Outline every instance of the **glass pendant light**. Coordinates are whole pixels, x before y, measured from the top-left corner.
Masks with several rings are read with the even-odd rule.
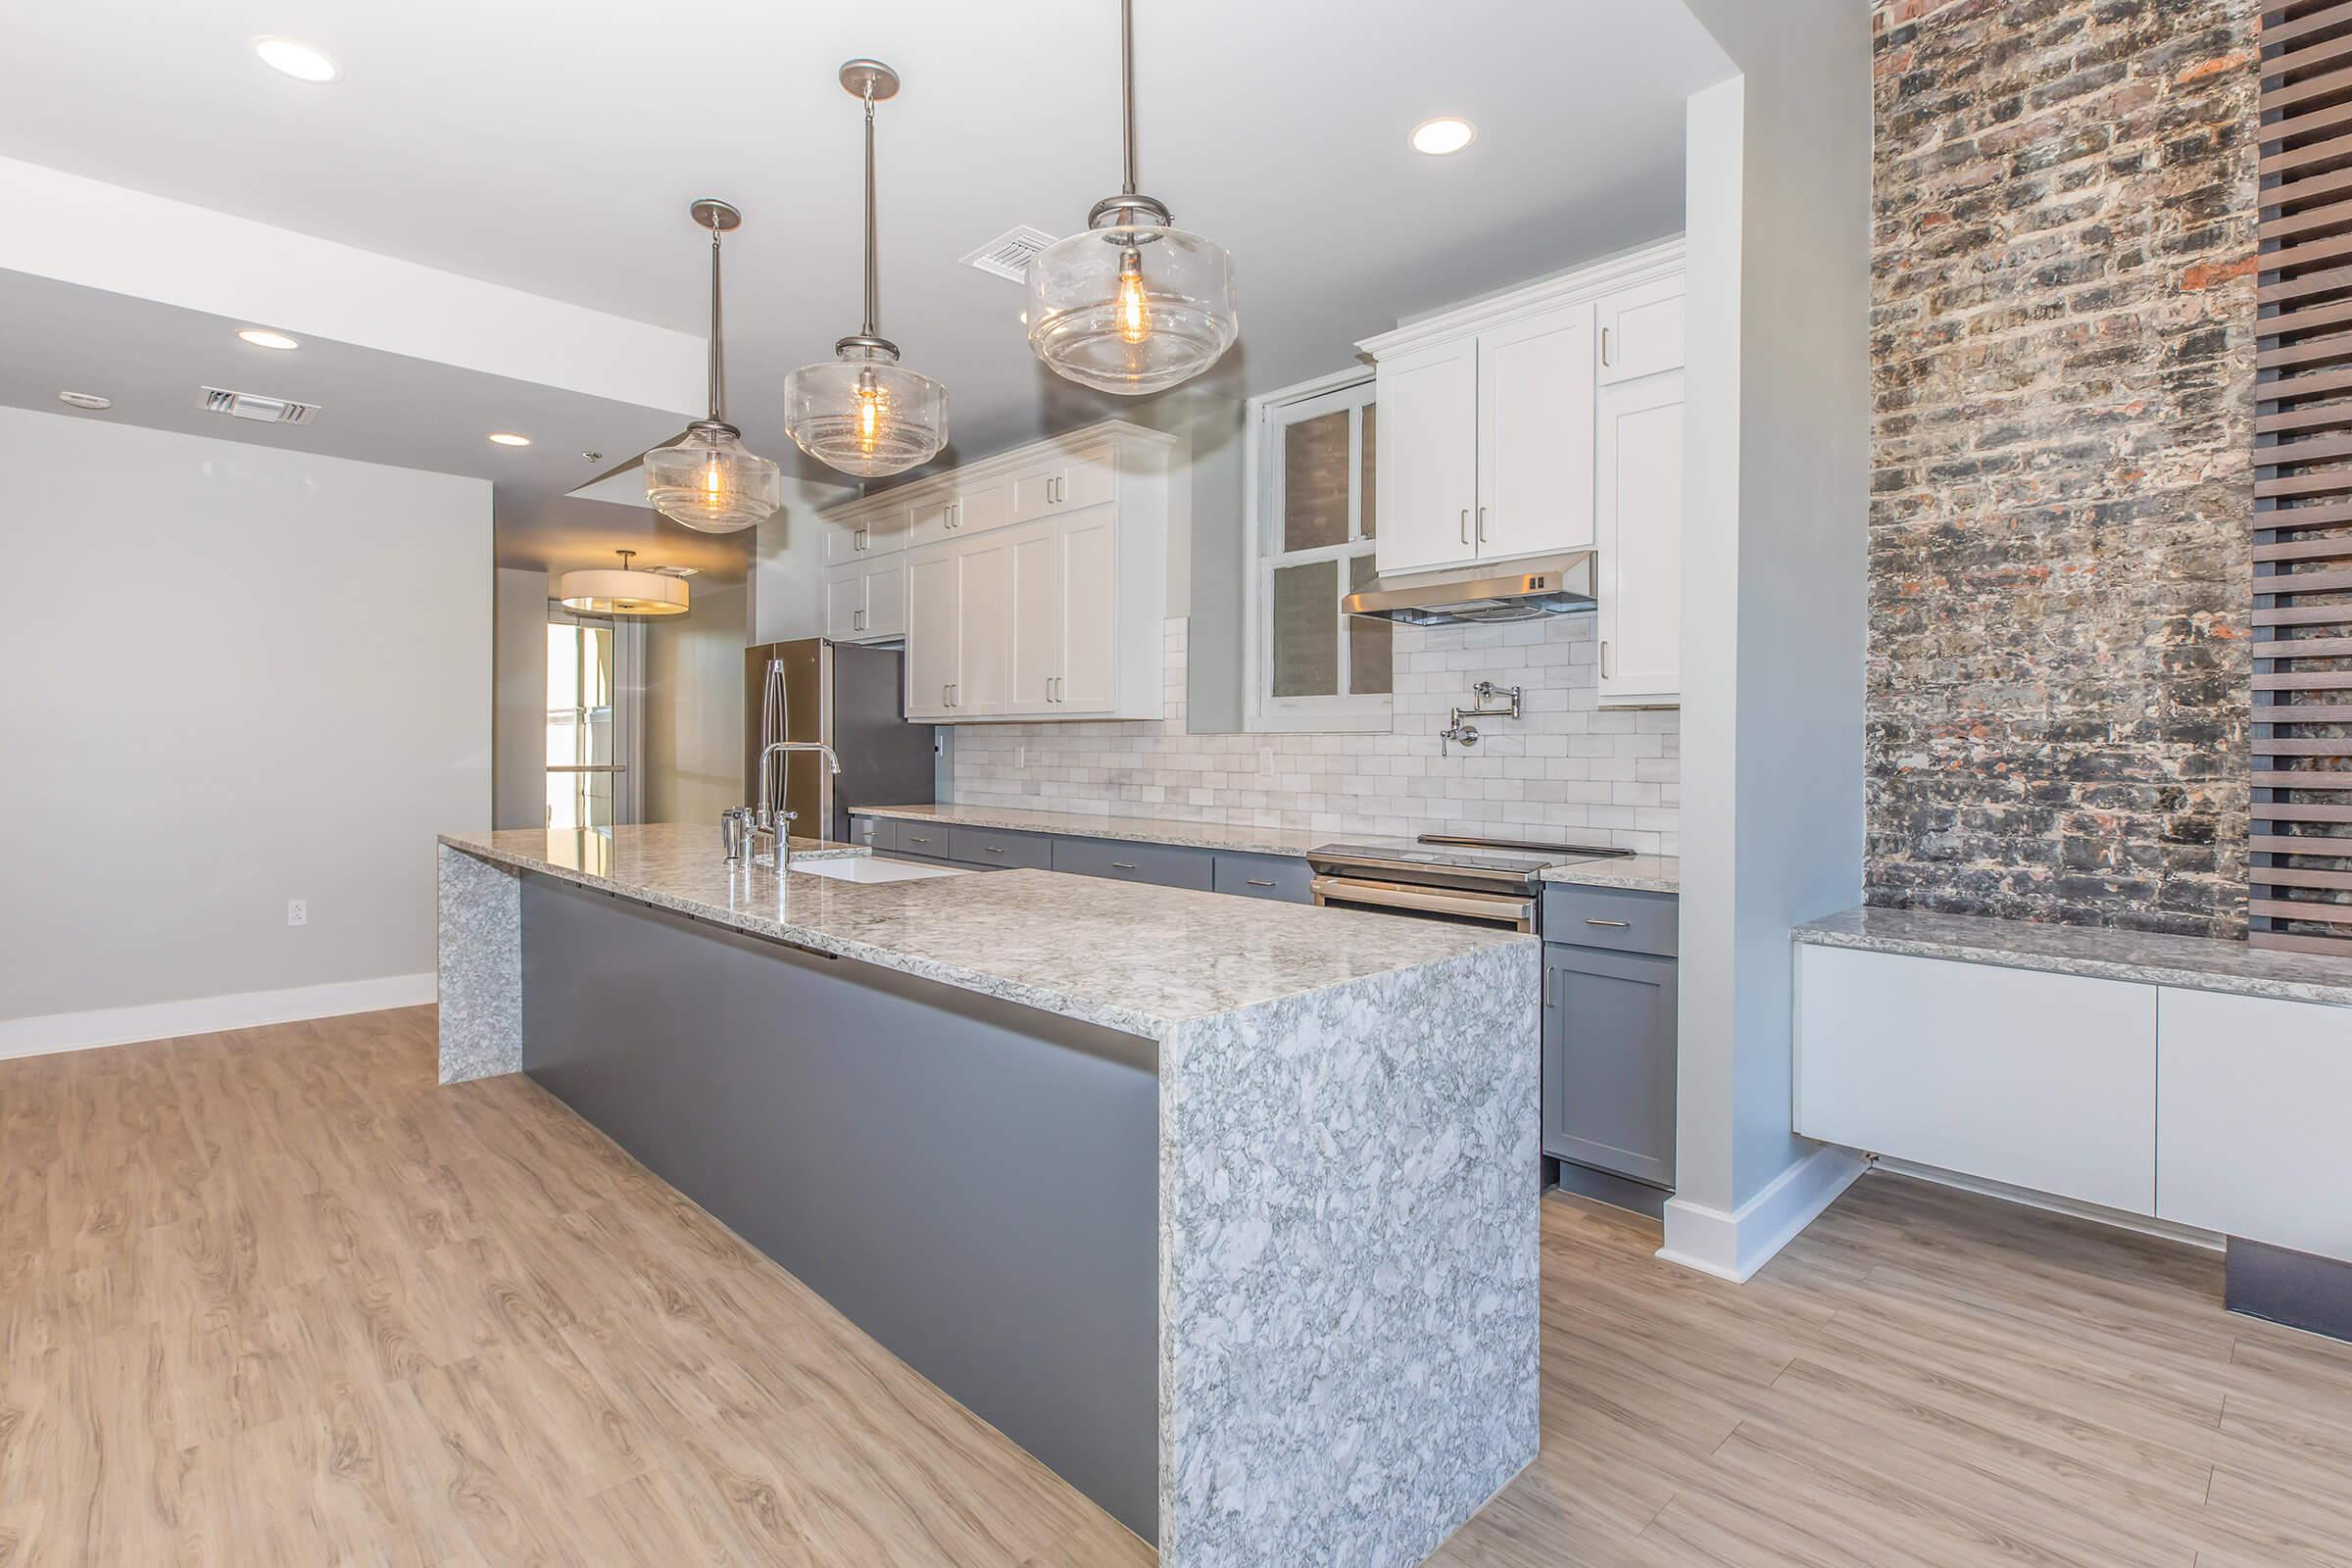
[[[865,146],[864,320],[860,332],[836,342],[836,360],[802,367],[785,381],[787,430],[799,447],[834,468],[864,478],[895,474],[929,460],[943,448],[948,434],[947,390],[938,382],[899,366],[898,346],[877,334],[878,298],[874,105],[895,96],[901,83],[896,72],[879,62],[859,59],[841,67],[842,86],[863,103]]]
[[[1087,231],[1058,241],[1034,257],[1027,273],[1028,340],[1037,357],[1064,378],[1124,396],[1153,393],[1188,380],[1212,366],[1236,340],[1239,328],[1231,255],[1213,242],[1174,227],[1168,208],[1154,198],[1137,194],[1131,0],[1121,0],[1121,35],[1124,178],[1121,193],[1098,203],[1090,213]]]
[[[644,461],[648,504],[679,524],[704,533],[729,533],[752,527],[775,513],[781,502],[780,469],[776,464],[744,449],[739,430],[724,420],[724,379],[720,273],[720,235],[741,225],[741,214],[728,203],[707,198],[692,203],[691,217],[711,232],[710,326],[708,353],[709,417],[690,425],[675,443],[647,452]]]
[[[630,562],[636,552],[623,549],[615,552],[621,559],[621,567],[569,571],[559,578],[558,595],[563,607],[577,612],[654,617],[688,612],[688,584],[680,578],[659,572],[631,569]]]

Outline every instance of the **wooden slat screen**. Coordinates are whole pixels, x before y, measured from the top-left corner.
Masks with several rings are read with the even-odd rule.
[[[2260,299],[2254,533],[2254,656],[2249,942],[2261,948],[2352,956],[2352,807],[2341,792],[2352,790],[2352,0],[2290,0],[2266,6],[2262,22]]]

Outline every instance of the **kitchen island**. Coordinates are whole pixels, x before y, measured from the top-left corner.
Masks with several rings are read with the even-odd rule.
[[[1418,1562],[1535,1455],[1538,1438],[1538,944],[1511,934],[1028,870],[870,884],[722,862],[710,827],[448,835],[440,843],[443,1077],[526,1071],[929,1377],[1157,1545],[1170,1565]]]

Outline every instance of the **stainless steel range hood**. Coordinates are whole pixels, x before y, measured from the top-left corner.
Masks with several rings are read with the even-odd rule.
[[[1594,552],[1580,551],[1504,564],[1483,564],[1435,572],[1380,577],[1343,601],[1345,612],[1421,625],[1474,624],[1515,621],[1594,610]]]

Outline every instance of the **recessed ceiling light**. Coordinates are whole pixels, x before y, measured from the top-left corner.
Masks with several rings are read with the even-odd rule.
[[[1411,145],[1418,151],[1431,156],[1442,156],[1458,152],[1471,144],[1477,134],[1475,126],[1465,120],[1451,117],[1443,117],[1427,121],[1415,127],[1410,136]]]
[[[58,393],[59,402],[73,407],[89,411],[104,411],[112,407],[111,399],[100,395],[65,390]]]
[[[531,443],[530,437],[509,432],[491,432],[487,438],[493,443],[510,447],[528,447]]]
[[[301,346],[299,340],[283,333],[258,327],[240,329],[235,334],[239,339],[251,345],[265,349],[285,351],[297,349]]]
[[[270,36],[255,40],[254,47],[258,56],[265,64],[286,75],[311,83],[325,83],[337,79],[340,74],[333,60],[315,47],[288,38]]]

